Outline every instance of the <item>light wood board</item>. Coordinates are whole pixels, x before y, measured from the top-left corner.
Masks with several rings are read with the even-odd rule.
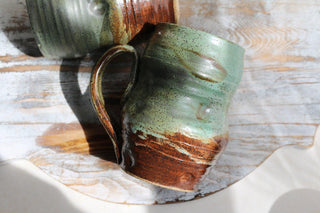
[[[233,99],[229,112],[229,128],[230,140],[226,150],[208,177],[201,183],[199,191],[194,193],[177,192],[159,188],[129,176],[119,169],[115,163],[112,145],[98,121],[89,100],[88,85],[91,72],[96,56],[82,60],[51,60],[41,57],[36,47],[26,11],[24,0],[1,0],[0,12],[0,161],[23,158],[32,162],[50,176],[71,188],[85,194],[106,201],[133,204],[149,204],[191,200],[223,189],[246,176],[261,164],[277,148],[290,144],[304,146],[311,146],[314,133],[320,122],[320,49],[320,2],[316,0],[283,0],[279,1],[259,0],[228,1],[218,0],[180,0],[180,24],[209,32],[237,43],[246,49],[243,76],[240,86]],[[114,70],[104,80],[104,92],[109,104],[108,108],[112,113],[114,121],[117,123],[120,111],[118,105],[122,93],[126,86],[129,68],[120,62],[123,58],[113,64]]]

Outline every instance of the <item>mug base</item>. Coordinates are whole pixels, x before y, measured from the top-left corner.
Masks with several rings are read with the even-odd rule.
[[[131,175],[144,180],[155,185],[174,190],[189,192],[196,191],[199,183],[207,173],[222,152],[227,142],[227,137],[217,137],[213,138],[211,143],[204,145],[194,139],[187,140],[184,136],[180,135],[178,141],[155,138],[150,135],[144,138],[134,134],[131,134],[130,139],[135,142],[126,144],[130,146],[123,150],[123,158],[121,166],[123,170],[124,170]],[[184,149],[184,153],[180,151]],[[181,141],[187,141],[182,143]]]

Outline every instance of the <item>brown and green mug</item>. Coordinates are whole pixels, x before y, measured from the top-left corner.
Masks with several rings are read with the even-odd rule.
[[[126,44],[142,29],[145,23],[156,24],[160,22],[169,22],[176,23],[178,20],[178,0],[78,0],[26,0],[28,12],[32,28],[33,28],[38,45],[43,55],[50,58],[74,58],[83,56],[92,51],[104,46],[110,46],[114,44]]]
[[[160,186],[176,190],[187,191],[193,191],[197,189],[197,185],[216,161],[225,148],[228,140],[228,130],[227,113],[230,101],[240,81],[242,73],[244,49],[231,42],[207,33],[178,25],[166,23],[161,23],[156,26],[144,52],[139,59],[134,48],[127,45],[116,46],[107,51],[101,58],[94,68],[91,81],[91,96],[94,107],[100,120],[114,143],[116,155],[122,168],[128,173],[134,176]],[[131,80],[123,98],[122,119],[122,139],[117,137],[106,110],[101,87],[102,76],[110,62],[116,56],[126,52],[132,53],[135,59],[133,67]],[[121,155],[118,145],[122,144]]]

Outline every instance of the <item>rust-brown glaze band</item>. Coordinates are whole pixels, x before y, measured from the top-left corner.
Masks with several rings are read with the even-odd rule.
[[[123,16],[123,22],[126,27],[126,32],[131,35],[131,38],[135,36],[143,27],[144,23],[156,24],[162,22],[167,22],[176,23],[178,18],[177,6],[177,0],[139,0],[141,1],[135,0],[123,0],[122,12]]]
[[[166,135],[161,138],[149,135],[145,136],[140,132],[135,133],[130,132],[127,139],[128,139],[126,146],[130,146],[130,152],[127,152],[127,148],[123,153],[123,162],[122,166],[125,171],[135,176],[146,180],[154,184],[173,189],[177,189],[187,191],[195,191],[197,185],[207,170],[224,149],[228,140],[228,136],[220,137],[216,137],[210,140],[207,145],[199,140],[188,137],[178,133],[171,135]]]

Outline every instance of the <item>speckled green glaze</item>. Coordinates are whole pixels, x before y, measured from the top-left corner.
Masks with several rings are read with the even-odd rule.
[[[57,0],[53,1],[49,0],[26,0],[31,24],[36,36],[42,54],[47,57],[58,57],[69,58],[78,57],[101,46],[112,43],[113,39],[111,32],[109,20],[115,13],[120,15],[120,11],[110,8],[116,8],[112,0],[87,1],[87,0],[72,1],[68,0]]]
[[[171,24],[158,24],[156,29],[141,59],[139,69],[134,87],[128,96],[123,110],[125,115],[124,120],[125,123],[130,123],[130,130],[134,133],[140,132],[157,137],[160,135],[171,135],[177,133],[193,138],[200,139],[205,143],[215,136],[225,135],[228,131],[227,112],[231,98],[239,84],[242,74],[244,50],[240,46],[210,34],[189,28]]]

